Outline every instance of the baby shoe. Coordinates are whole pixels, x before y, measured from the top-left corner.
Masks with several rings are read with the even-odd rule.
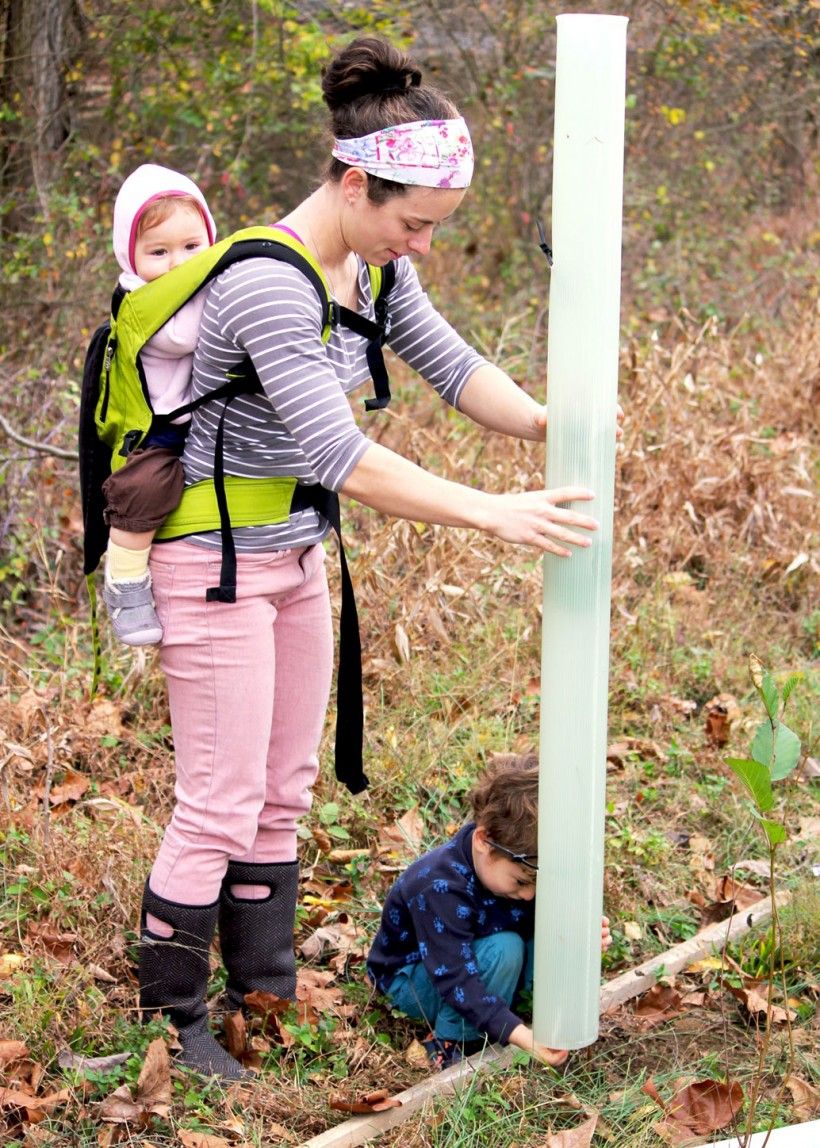
[[[125,644],[139,646],[158,643],[162,637],[162,629],[156,613],[150,571],[137,581],[114,582],[105,577],[102,596],[108,608],[115,634]]]

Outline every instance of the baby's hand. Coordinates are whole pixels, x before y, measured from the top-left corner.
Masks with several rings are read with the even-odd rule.
[[[603,951],[607,950],[610,946],[612,942],[612,938],[609,926],[609,920],[606,916],[602,918],[601,939],[601,946]]]

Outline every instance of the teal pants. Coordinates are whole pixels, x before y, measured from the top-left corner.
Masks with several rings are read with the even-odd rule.
[[[485,1034],[467,1023],[462,1015],[443,1000],[421,962],[414,962],[403,967],[392,980],[386,993],[393,1005],[411,1018],[424,1021],[439,1040],[471,1041],[484,1038]],[[504,932],[479,939],[473,943],[479,975],[489,993],[498,996],[511,1005],[518,992],[532,990],[534,945],[532,941],[526,942],[516,933]]]

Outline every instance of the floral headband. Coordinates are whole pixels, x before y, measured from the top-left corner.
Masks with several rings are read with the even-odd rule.
[[[455,119],[418,121],[381,129],[363,137],[335,140],[332,155],[343,163],[361,168],[369,174],[402,184],[438,188],[464,189],[470,185],[474,163],[472,144],[466,122],[460,117]]]

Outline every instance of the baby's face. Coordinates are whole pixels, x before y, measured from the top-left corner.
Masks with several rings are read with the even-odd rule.
[[[205,221],[199,211],[190,206],[179,205],[162,222],[144,230],[137,239],[134,248],[134,265],[137,275],[147,282],[154,280],[189,259],[198,252],[209,246],[209,237]]]

